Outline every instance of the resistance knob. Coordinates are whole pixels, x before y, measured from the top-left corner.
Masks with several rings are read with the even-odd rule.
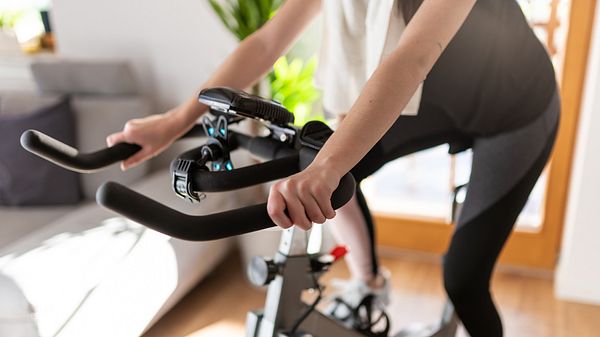
[[[256,286],[265,286],[269,284],[275,277],[279,271],[279,267],[272,259],[256,256],[252,258],[247,270],[247,275],[251,283]]]

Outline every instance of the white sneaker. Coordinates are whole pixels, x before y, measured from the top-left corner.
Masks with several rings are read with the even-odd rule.
[[[330,304],[324,313],[352,327],[366,336],[380,337],[388,336],[390,328],[389,318],[385,310],[390,301],[390,276],[389,272],[381,269],[380,274],[383,278],[383,285],[378,288],[372,288],[364,282],[359,280],[332,280],[332,285],[339,290],[333,295],[329,296]]]
[[[381,308],[389,305],[391,289],[390,284],[390,272],[381,268],[380,274],[383,278],[383,286],[379,288],[372,288],[365,281],[353,279],[351,280],[333,279],[330,285],[338,290],[328,297],[332,304],[326,311],[330,314],[340,319],[346,319],[351,313],[350,311],[355,309],[368,297],[372,297],[373,303]]]
[[[332,297],[336,297],[341,299],[353,306],[358,305],[362,299],[368,295],[373,295],[383,304],[387,306],[390,302],[390,274],[388,270],[380,268],[379,274],[383,279],[383,286],[378,288],[372,288],[365,282],[361,280],[351,279],[350,280],[344,279],[334,279],[331,281],[331,285],[338,290]]]

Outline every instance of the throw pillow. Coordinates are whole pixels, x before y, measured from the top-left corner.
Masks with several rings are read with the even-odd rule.
[[[20,136],[26,129],[35,129],[45,133],[69,145],[75,145],[75,121],[69,98],[66,98],[57,103],[37,110],[30,114],[25,115],[4,117],[0,118],[0,205],[11,206],[30,206],[72,204],[81,200],[81,196],[79,178],[77,174],[59,167],[24,150],[20,144]]]

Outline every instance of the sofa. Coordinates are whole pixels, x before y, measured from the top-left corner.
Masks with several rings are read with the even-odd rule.
[[[123,174],[116,165],[99,173],[79,176],[83,200],[76,204],[39,207],[0,207],[0,337],[139,336],[155,322],[221,261],[232,245],[231,239],[200,243],[177,240],[145,228],[98,206],[93,199],[96,189],[103,181],[117,181],[187,214],[203,214],[237,207],[254,201],[256,190],[211,194],[200,205],[187,203],[172,194],[168,169],[165,165],[173,155],[198,144],[199,140],[185,140],[155,160],[152,168],[146,164]],[[138,93],[134,75],[125,61],[94,61],[49,58],[30,64],[36,91],[0,91],[0,118],[7,113],[23,113],[54,102],[64,95],[69,95],[76,115],[77,146],[83,153],[105,147],[104,136],[121,129],[126,120],[154,113],[151,102]],[[234,160],[242,165],[250,160],[242,154],[234,154]]]

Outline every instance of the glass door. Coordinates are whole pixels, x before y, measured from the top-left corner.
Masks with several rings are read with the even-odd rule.
[[[585,71],[595,0],[519,0],[522,9],[539,39],[545,44],[552,58],[559,77],[563,107],[561,128],[551,164],[547,167],[533,191],[525,208],[517,221],[517,227],[504,252],[501,261],[511,264],[550,268],[554,267],[562,225],[566,196],[566,188],[570,171],[570,161]],[[362,186],[376,219],[380,245],[440,253],[445,252],[452,230],[450,220],[452,193],[455,187],[467,182],[470,174],[471,151],[452,156],[447,154],[447,144],[390,162],[373,176],[365,180]]]

